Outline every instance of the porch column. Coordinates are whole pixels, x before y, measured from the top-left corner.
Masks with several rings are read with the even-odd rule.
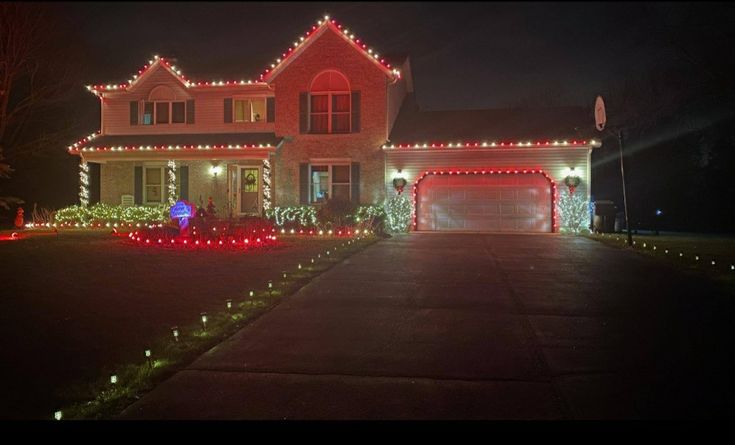
[[[80,186],[79,195],[80,207],[89,207],[89,199],[90,195],[89,190],[89,167],[86,160],[80,156],[79,173]]]

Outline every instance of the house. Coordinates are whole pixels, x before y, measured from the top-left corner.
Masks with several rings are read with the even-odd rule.
[[[101,100],[101,130],[69,147],[69,152],[80,157],[81,199],[85,205],[91,196],[106,204],[160,205],[181,198],[205,204],[210,196],[222,216],[260,215],[273,206],[320,205],[330,198],[347,199],[359,204],[380,204],[398,192],[398,179],[407,181],[405,192],[414,203],[414,230],[472,230],[550,232],[558,230],[557,189],[571,174],[582,180],[575,192],[589,198],[591,150],[600,143],[591,139],[592,116],[583,109],[420,111],[416,104],[409,57],[395,57],[392,64],[336,21],[326,16],[300,37],[256,79],[204,82],[188,80],[174,63],[156,56],[125,84],[87,86]]]

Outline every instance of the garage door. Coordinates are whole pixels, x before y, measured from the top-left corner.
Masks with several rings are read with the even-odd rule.
[[[541,174],[514,174],[427,175],[418,185],[417,214],[417,230],[445,231],[541,232],[552,232],[551,199],[551,187],[549,181]]]

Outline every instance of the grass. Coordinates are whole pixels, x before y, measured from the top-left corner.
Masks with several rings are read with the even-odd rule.
[[[607,245],[617,248],[630,249],[636,252],[656,259],[687,273],[698,274],[703,274],[727,288],[730,293],[735,292],[735,237],[688,234],[644,235],[633,235],[634,246],[627,247],[627,236],[624,232],[619,234],[594,234],[589,237]]]
[[[8,294],[0,302],[0,342],[7,362],[0,372],[0,385],[6,396],[0,418],[52,418],[54,411],[62,409],[64,418],[111,418],[144,393],[210,348],[274,306],[284,296],[294,292],[317,275],[372,241],[369,237],[342,247],[349,240],[338,238],[308,238],[280,236],[278,246],[253,252],[208,250],[196,251],[136,246],[102,232],[63,231],[57,236],[41,236],[0,243],[0,252],[7,265],[0,270],[0,279]],[[201,327],[200,312],[208,313],[206,332]],[[174,341],[171,326],[179,326],[179,342]],[[152,352],[150,366],[143,353],[147,348]],[[273,292],[267,290],[267,280],[273,281]],[[110,375],[117,375],[117,384],[110,384]],[[232,309],[226,310],[225,301],[232,299]]]

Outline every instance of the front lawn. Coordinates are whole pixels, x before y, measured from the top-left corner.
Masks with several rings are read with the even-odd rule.
[[[2,297],[0,301],[0,349],[4,352],[0,388],[4,396],[0,412],[0,418],[50,418],[55,410],[73,401],[68,390],[73,384],[93,381],[103,377],[118,364],[145,362],[143,352],[171,334],[171,326],[187,327],[198,324],[202,311],[214,318],[225,310],[225,301],[231,298],[236,306],[246,303],[250,289],[255,291],[259,306],[268,307],[267,282],[272,279],[277,296],[294,290],[319,271],[323,270],[345,255],[355,251],[355,243],[344,249],[345,238],[331,238],[280,236],[277,246],[248,251],[220,249],[196,250],[139,246],[112,236],[106,231],[61,231],[58,235],[32,236],[24,239],[0,241]],[[284,269],[290,275],[286,281],[281,277]],[[310,258],[322,257],[312,267]],[[300,273],[297,269],[299,262],[304,267]]]
[[[659,236],[649,235],[633,235],[634,244],[632,249],[642,254],[648,255],[686,272],[693,273],[702,273],[728,287],[731,291],[735,291],[735,237],[720,236],[699,234],[667,234]],[[627,233],[590,234],[591,238],[617,248],[627,248]]]

